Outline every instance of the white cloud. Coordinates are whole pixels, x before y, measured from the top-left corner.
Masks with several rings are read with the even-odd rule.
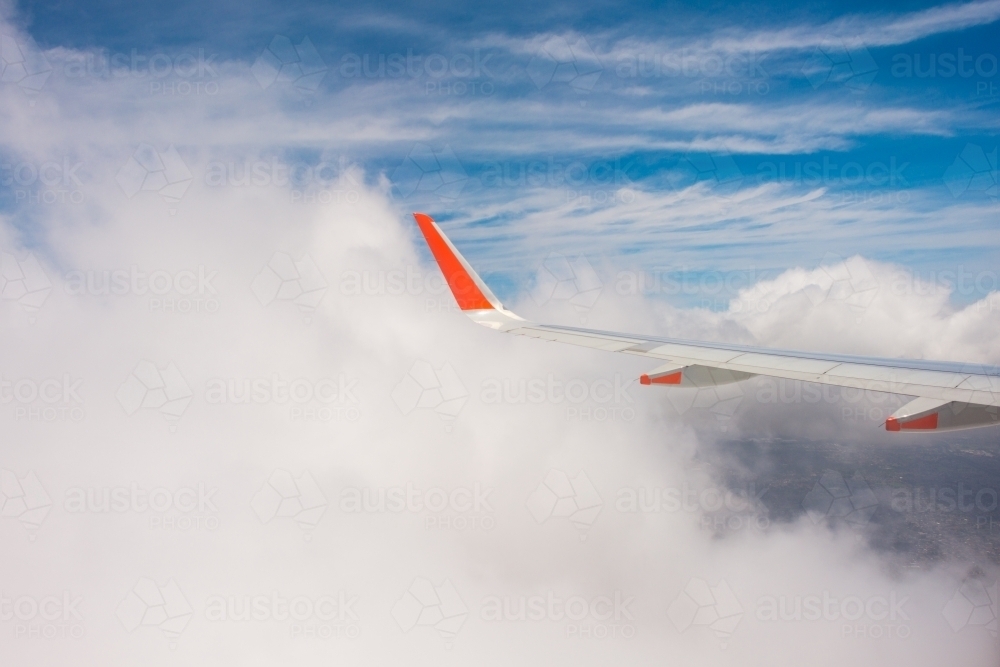
[[[812,23],[804,22],[783,27],[759,29],[727,28],[705,38],[692,40],[685,44],[665,40],[658,43],[644,43],[637,39],[623,40],[624,50],[608,52],[608,56],[649,51],[651,46],[680,50],[686,47],[692,55],[709,52],[734,53],[751,51],[769,53],[785,51],[807,51],[828,45],[839,40],[855,40],[870,47],[903,45],[926,37],[993,23],[1000,18],[1000,4],[995,0],[977,2],[951,3],[908,13],[865,12],[845,15],[826,23]]]

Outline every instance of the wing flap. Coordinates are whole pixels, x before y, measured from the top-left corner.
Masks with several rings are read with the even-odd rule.
[[[826,373],[831,376],[864,380],[882,381],[891,384],[905,384],[954,388],[962,384],[969,376],[964,374],[936,371],[907,369],[882,366],[871,364],[839,364]]]
[[[657,346],[645,354],[668,359],[686,359],[703,363],[709,365],[728,362],[740,356],[742,353],[729,350],[673,343],[668,343]]]
[[[903,406],[887,419],[885,426],[886,430],[896,432],[903,430],[924,431],[945,431],[966,429],[996,424],[1000,419],[1000,411],[998,407],[957,401],[944,401],[923,397],[919,397]]]
[[[813,375],[820,375],[837,366],[838,362],[823,360],[792,357],[784,357],[779,355],[758,353],[747,353],[734,358],[731,362],[747,367],[756,367],[770,370],[779,369],[793,371]]]

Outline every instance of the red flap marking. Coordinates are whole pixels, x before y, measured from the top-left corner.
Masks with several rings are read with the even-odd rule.
[[[681,383],[682,379],[682,371],[678,371],[671,374],[650,378],[649,374],[642,374],[639,379],[641,385],[660,384],[677,385]]]
[[[885,426],[887,431],[897,432],[901,430],[937,430],[939,414],[936,412],[910,421],[901,422],[896,418],[891,417],[887,419]]]
[[[436,228],[432,219],[424,213],[413,213],[414,217],[452,292],[461,310],[471,310],[494,309],[492,305],[482,292],[439,232]]]
[[[933,430],[937,428],[939,415],[937,412],[908,422],[903,422],[901,425],[904,430],[908,429],[921,430]]]

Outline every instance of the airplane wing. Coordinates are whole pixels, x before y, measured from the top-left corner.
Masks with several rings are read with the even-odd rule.
[[[651,358],[657,365],[639,378],[641,384],[680,387],[708,387],[732,383],[760,375],[912,396],[913,400],[901,407],[884,423],[887,431],[938,431],[980,427],[1000,423],[1000,367],[979,364],[878,358],[760,348],[731,344],[684,340],[638,334],[612,332],[530,322],[505,309],[431,217],[420,212],[413,215],[461,310],[477,323],[504,333]]]

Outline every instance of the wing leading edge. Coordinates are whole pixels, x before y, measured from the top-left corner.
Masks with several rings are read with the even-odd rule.
[[[706,387],[733,383],[759,375],[911,396],[916,397],[887,419],[885,426],[888,431],[954,430],[1000,424],[1000,367],[972,364],[900,359],[890,359],[782,350],[603,331],[530,322],[506,310],[429,215],[413,213],[417,223],[458,304],[473,321],[504,333],[651,358],[659,365],[640,377],[640,384],[682,387]]]

